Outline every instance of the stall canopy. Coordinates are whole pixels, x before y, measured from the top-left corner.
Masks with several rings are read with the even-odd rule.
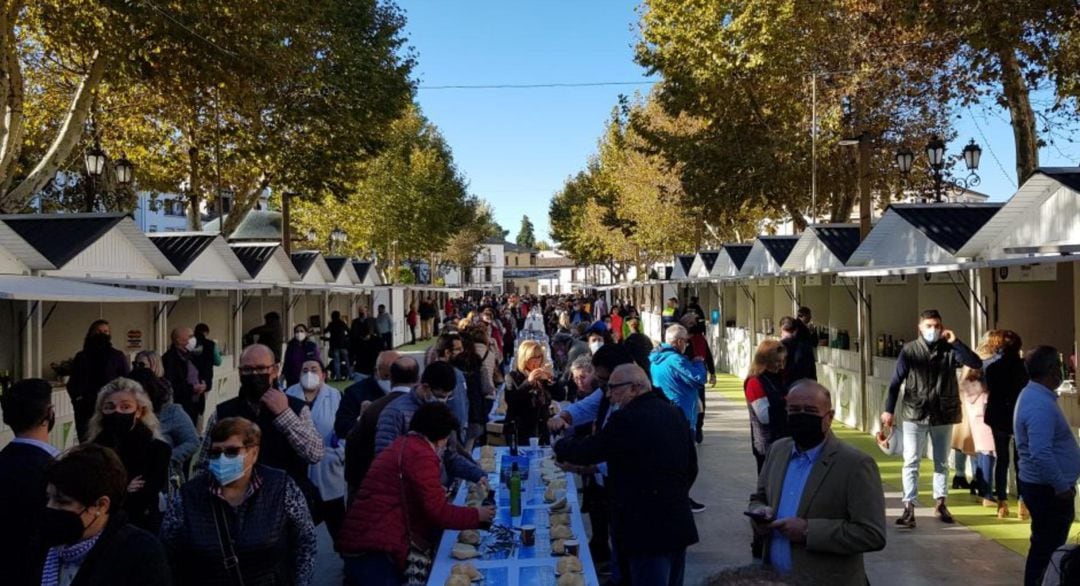
[[[799,236],[759,236],[752,246],[740,271],[741,276],[775,275],[780,272],[780,268],[787,259],[799,239]]]
[[[318,251],[299,251],[291,254],[291,261],[300,276],[300,283],[309,285],[330,284],[334,284],[334,276],[322,254]]]
[[[1003,207],[1000,203],[939,203],[935,204],[903,204],[891,205],[868,235],[848,260],[848,267],[876,267],[921,270],[933,265],[948,265],[958,262],[960,249]]]
[[[176,296],[70,280],[58,278],[21,275],[0,275],[0,299],[15,300],[100,303],[141,302],[165,302],[177,300]]]
[[[330,270],[336,285],[348,287],[361,284],[362,280],[357,273],[354,264],[346,257],[325,257],[326,264]]]
[[[0,220],[56,268],[40,270],[44,276],[77,277],[157,278],[180,273],[166,257],[137,226],[130,217],[120,214],[28,214],[0,216]]]
[[[252,278],[250,274],[222,236],[212,233],[150,233],[149,238],[181,273],[176,277],[171,277],[167,280],[190,281],[193,288],[236,289],[247,288],[244,282]]]
[[[716,278],[726,278],[738,276],[752,248],[752,244],[725,244],[722,249],[709,276]]]
[[[676,255],[673,264],[673,271],[670,277],[672,279],[684,279],[690,276],[690,270],[695,259],[695,255]]]
[[[695,279],[707,278],[711,276],[712,271],[721,252],[714,250],[712,251],[701,251],[695,257],[688,272],[689,277]]]
[[[286,286],[300,278],[288,255],[278,243],[234,243],[229,246],[239,259],[248,273],[252,275],[254,281],[264,283]]]
[[[824,224],[809,226],[802,234],[781,268],[785,272],[813,273],[834,272],[844,269],[846,263],[860,243],[860,233],[858,224]]]
[[[1069,248],[1080,243],[1080,167],[1040,168],[1029,178],[995,216],[985,223],[980,230],[959,249],[957,257],[988,259],[1004,259],[1024,253],[1059,253],[1070,252]]]
[[[32,270],[39,270],[56,269],[54,265],[6,224],[0,221],[0,274],[27,274]]]
[[[377,270],[376,271],[371,261],[361,261],[357,260],[352,263],[358,277],[360,284],[366,286],[375,286],[383,284]]]

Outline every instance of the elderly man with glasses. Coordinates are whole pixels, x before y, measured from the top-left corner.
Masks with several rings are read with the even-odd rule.
[[[239,395],[218,405],[208,418],[206,428],[212,430],[216,422],[231,417],[241,417],[258,424],[262,432],[259,464],[284,470],[308,497],[309,503],[319,502],[318,491],[308,477],[308,466],[319,462],[324,454],[324,441],[314,424],[311,412],[303,400],[288,396],[277,387],[279,368],[269,347],[255,343],[244,350],[239,361],[240,384]],[[212,442],[208,433],[203,442],[198,465],[199,469],[205,469],[208,462],[207,455]]]

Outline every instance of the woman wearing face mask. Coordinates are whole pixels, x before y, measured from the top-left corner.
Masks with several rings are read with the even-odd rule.
[[[298,323],[294,329],[294,337],[288,342],[284,359],[283,372],[288,387],[299,383],[301,370],[304,362],[311,360],[322,362],[318,345],[313,339],[309,338],[307,326]]]
[[[778,340],[766,340],[760,344],[755,353],[754,359],[744,383],[744,391],[749,411],[752,441],[752,449],[759,474],[769,449],[774,441],[786,436],[786,389],[781,373],[786,357],[785,347]]]
[[[42,571],[41,586],[132,586],[148,584],[168,585],[172,582],[165,552],[155,536],[130,524],[122,508],[127,494],[127,475],[119,458],[112,450],[93,444],[83,444],[67,450],[47,471],[47,507],[41,523],[42,539],[50,545]]]
[[[403,583],[425,584],[440,531],[447,529],[477,529],[484,523],[491,523],[495,513],[494,507],[461,507],[450,504],[440,480],[442,465],[439,454],[446,448],[450,435],[460,427],[446,403],[436,401],[422,404],[411,418],[408,433],[397,438],[377,455],[364,478],[356,497],[349,509],[340,535],[339,548],[345,559],[345,584],[352,586],[398,586]],[[419,563],[425,557],[429,564]]]
[[[128,475],[127,496],[123,505],[131,523],[155,534],[160,523],[160,516],[158,495],[164,488],[167,481],[172,448],[160,435],[159,422],[153,411],[152,402],[143,388],[136,381],[126,378],[119,378],[108,384],[99,392],[95,413],[88,426],[93,443],[113,449],[120,458]]]
[[[94,412],[95,401],[100,388],[118,377],[126,376],[130,370],[127,357],[124,353],[112,347],[109,321],[97,320],[91,324],[84,341],[83,348],[74,358],[70,377],[66,387],[73,406],[77,435],[80,442],[88,440],[88,423]]]
[[[286,395],[303,400],[310,410],[315,427],[322,438],[324,446],[324,454],[318,463],[308,465],[308,477],[318,490],[321,499],[320,512],[316,517],[325,520],[331,537],[336,541],[345,512],[346,483],[344,476],[344,465],[345,447],[343,439],[339,439],[334,430],[336,414],[341,403],[341,393],[325,383],[325,369],[319,361],[309,360],[303,364],[299,384],[286,389]]]
[[[211,443],[208,469],[194,476],[169,503],[161,531],[161,538],[173,560],[174,583],[180,585],[229,584],[293,584],[303,586],[311,583],[316,553],[316,536],[302,491],[283,471],[257,464],[262,436],[259,426],[247,419],[231,416],[216,422],[209,434]],[[226,564],[228,558],[236,558],[236,565]]]

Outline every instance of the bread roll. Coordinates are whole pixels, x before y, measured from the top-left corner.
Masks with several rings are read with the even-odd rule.
[[[482,578],[482,573],[471,563],[466,562],[462,563],[458,563],[453,565],[451,569],[451,575],[462,575],[467,577],[473,581],[478,580]]]
[[[553,555],[561,555],[565,554],[565,540],[561,539],[557,539],[552,542],[551,547]]]
[[[564,525],[559,525],[551,527],[550,536],[553,539],[573,539],[573,534],[570,528]]]
[[[557,564],[557,571],[559,574],[580,573],[583,571],[583,566],[580,559],[576,556],[570,555],[572,556],[567,556],[559,560]]]
[[[474,558],[479,556],[480,554],[476,547],[472,545],[461,543],[456,543],[453,547],[450,555],[456,559],[463,560]]]
[[[458,538],[458,542],[460,543],[472,545],[479,545],[482,540],[480,534],[474,530],[464,530],[459,533]]]
[[[459,574],[451,574],[444,583],[444,586],[471,586],[472,580],[467,576]]]
[[[586,583],[583,575],[579,573],[567,573],[559,576],[556,583],[556,586],[585,586]]]

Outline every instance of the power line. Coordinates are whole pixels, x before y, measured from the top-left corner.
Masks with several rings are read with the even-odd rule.
[[[454,85],[418,86],[418,90],[457,90],[462,89],[466,90],[509,89],[567,88],[647,85],[655,83],[660,80],[652,79],[653,80],[635,81],[578,82],[519,84],[500,84]]]
[[[978,133],[984,144],[986,144],[988,151],[1002,173],[1014,188],[1017,186],[1016,182],[1011,175],[1008,174],[993,149],[990,142],[983,132],[974,114],[969,105],[966,109]]]

